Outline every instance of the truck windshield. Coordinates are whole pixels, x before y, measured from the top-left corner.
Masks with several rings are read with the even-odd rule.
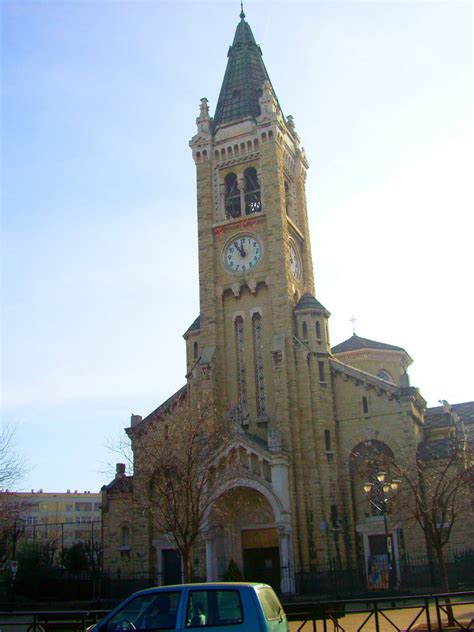
[[[135,630],[166,630],[175,629],[177,614],[181,592],[163,591],[138,596],[127,604],[107,622],[107,632],[127,632]]]

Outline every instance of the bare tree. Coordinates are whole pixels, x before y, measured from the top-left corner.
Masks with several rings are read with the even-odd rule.
[[[136,489],[142,489],[141,498],[142,510],[147,512],[156,528],[161,532],[170,534],[182,558],[185,581],[190,581],[192,576],[192,552],[196,542],[205,529],[209,512],[219,498],[237,484],[240,469],[236,454],[230,457],[227,451],[232,439],[232,427],[227,417],[221,414],[208,402],[190,403],[187,397],[180,397],[176,403],[149,423],[140,425],[128,431],[132,441],[135,463],[134,479],[137,483]]]
[[[15,493],[8,490],[19,482],[25,471],[26,467],[23,459],[16,450],[15,441],[15,428],[7,425],[0,430],[0,558],[6,559],[10,556],[15,559],[17,540],[24,534],[24,525],[20,518],[21,510],[21,503]]]
[[[133,475],[134,465],[134,460],[131,441],[129,436],[122,431],[117,436],[105,439],[104,446],[109,453],[114,456],[114,461],[106,461],[103,465],[103,469],[100,470],[100,473],[108,477],[114,476],[116,472],[116,457],[119,457],[121,461],[124,464],[129,475]]]
[[[17,451],[14,440],[15,436],[15,428],[7,425],[2,427],[0,434],[0,492],[18,483],[25,471],[25,463]]]
[[[418,451],[416,467],[409,470],[394,459],[390,465],[402,481],[399,500],[403,502],[407,515],[418,523],[424,534],[429,551],[434,552],[438,568],[443,592],[449,592],[449,580],[446,565],[444,550],[450,539],[455,525],[463,516],[468,518],[471,512],[471,501],[473,477],[473,457],[466,442],[457,438],[447,438],[426,442]]]
[[[384,472],[388,479],[398,482],[397,492],[390,490],[390,494],[376,499],[377,507],[382,507],[382,514],[387,514],[387,508],[391,507],[390,513],[397,515],[397,521],[416,522],[424,534],[429,557],[434,559],[438,570],[443,592],[448,593],[450,589],[445,557],[445,547],[450,541],[454,528],[462,519],[472,521],[472,508],[474,484],[473,454],[462,430],[453,428],[449,436],[443,438],[427,440],[419,444],[415,460],[407,461],[394,455],[385,445],[377,441],[366,442],[354,456],[353,477],[357,474],[361,480],[374,481],[378,472]],[[452,610],[447,599],[447,612],[450,623],[454,622]],[[382,491],[382,485],[372,487]]]

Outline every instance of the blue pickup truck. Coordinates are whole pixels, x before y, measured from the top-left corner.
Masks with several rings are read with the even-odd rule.
[[[136,592],[125,600],[100,622],[93,627],[94,632],[113,632],[156,631],[185,632],[209,628],[214,632],[289,632],[287,618],[279,600],[272,588],[266,584],[245,582],[231,583],[214,583],[188,584],[153,588]]]

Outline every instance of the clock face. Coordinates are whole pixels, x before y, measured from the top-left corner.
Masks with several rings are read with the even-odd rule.
[[[244,233],[236,236],[229,240],[223,250],[222,255],[224,267],[229,271],[235,273],[242,273],[249,272],[258,265],[262,255],[262,247],[258,238],[254,235],[250,233]]]
[[[300,279],[302,274],[302,270],[300,256],[296,245],[291,239],[289,243],[290,264],[290,268],[293,275],[296,279]]]

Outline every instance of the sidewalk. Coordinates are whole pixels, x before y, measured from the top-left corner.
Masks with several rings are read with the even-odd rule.
[[[415,606],[410,605],[409,607],[400,609],[385,609],[379,612],[379,632],[396,632],[396,630],[407,630],[413,624],[412,629],[416,628],[417,630],[426,629],[426,613],[421,605]],[[339,620],[339,625],[345,632],[356,632],[368,616],[369,612],[362,612],[347,615]],[[459,605],[453,603],[454,617],[465,625],[474,618],[474,608],[473,604]],[[376,628],[374,613],[362,627],[362,632],[375,632]],[[430,607],[430,619],[433,632],[437,625],[436,608]],[[303,622],[290,622],[289,626],[290,632],[296,632]],[[309,620],[302,628],[302,632],[313,632],[313,623]],[[324,632],[324,627],[322,621],[316,621],[317,632]],[[327,622],[327,632],[332,632],[334,628],[333,622]],[[447,623],[447,618],[443,616],[442,620],[443,630]],[[420,616],[414,624],[413,621],[421,611]],[[470,628],[474,630],[474,625]]]

